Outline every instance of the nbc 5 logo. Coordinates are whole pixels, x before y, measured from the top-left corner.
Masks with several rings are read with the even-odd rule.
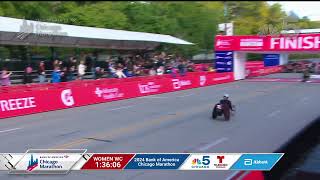
[[[202,164],[205,165],[209,165],[210,163],[210,156],[203,156],[202,160]]]
[[[195,166],[200,166],[204,165],[206,166],[210,164],[210,156],[202,156],[202,159],[198,158],[194,158],[191,162],[192,165]]]
[[[69,106],[71,106],[75,104],[74,99],[72,95],[72,93],[71,89],[66,89],[62,91],[61,94],[61,99],[64,105]]]

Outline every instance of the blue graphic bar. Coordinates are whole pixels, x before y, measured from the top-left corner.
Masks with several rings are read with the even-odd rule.
[[[178,169],[181,165],[187,158],[190,154],[136,154],[133,158],[127,165],[124,169]]]
[[[239,159],[231,166],[230,170],[264,170],[268,171],[272,169],[272,168],[281,158],[284,154],[282,153],[272,153],[270,154],[245,154],[241,155]]]

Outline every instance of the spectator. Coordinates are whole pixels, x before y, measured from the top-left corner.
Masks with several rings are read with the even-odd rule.
[[[68,81],[67,74],[68,76],[68,71],[67,67],[63,67],[62,72],[60,74],[61,82],[67,82]]]
[[[155,76],[157,73],[155,69],[156,68],[151,68],[149,71],[149,75],[151,76]]]
[[[181,60],[178,65],[178,70],[180,75],[183,76],[185,75],[185,61],[183,61]]]
[[[191,62],[189,62],[187,66],[187,71],[190,72],[195,72],[194,64]]]
[[[157,68],[157,75],[163,75],[164,73],[164,67],[163,66],[159,66],[161,67]]]
[[[172,67],[171,71],[171,75],[174,79],[176,77],[178,73],[178,69],[176,67]]]
[[[111,77],[116,78],[117,78],[115,64],[112,62],[111,61],[109,68],[109,70]]]
[[[12,76],[12,72],[8,72],[7,68],[3,68],[2,72],[1,73],[1,78],[0,76],[1,80],[1,85],[4,86],[9,86],[11,85],[10,78],[11,74]]]
[[[78,79],[82,80],[84,75],[85,75],[86,66],[84,64],[85,62],[84,61],[80,61],[80,65],[78,67]]]
[[[116,74],[118,78],[126,78],[126,76],[123,72],[123,69],[120,67],[119,67],[116,69],[116,73],[114,74]]]
[[[70,67],[74,67],[75,69],[77,61],[76,58],[72,57],[70,57],[68,62],[67,65],[68,70],[69,70],[72,68]]]
[[[75,66],[71,66],[69,70],[67,72],[67,81],[71,81],[75,80],[75,74],[74,76],[75,72]]]
[[[59,66],[55,66],[54,69],[54,71],[52,73],[52,81],[51,79],[52,83],[57,83],[61,82],[61,77],[60,70]]]
[[[208,69],[209,72],[214,72],[215,71],[213,67],[209,66]]]
[[[92,74],[92,78],[95,79],[95,57],[93,57],[91,53],[89,54],[87,54],[85,58],[85,62],[86,70],[90,71]]]
[[[105,64],[104,68],[108,76],[110,75],[110,67],[109,69],[110,65],[110,61],[108,58],[105,62]]]
[[[53,67],[52,65],[53,68],[57,66],[59,66],[59,59],[58,61],[57,59],[53,61]]]
[[[95,69],[95,79],[99,79],[103,76],[104,70],[103,68],[97,67]]]
[[[44,83],[46,81],[45,70],[45,65],[43,61],[40,61],[38,69],[38,73],[39,83]]]
[[[30,66],[25,69],[23,82],[24,84],[28,84],[33,82],[32,73],[32,69]]]

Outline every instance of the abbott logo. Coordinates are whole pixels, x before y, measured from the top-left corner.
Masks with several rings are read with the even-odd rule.
[[[63,103],[67,106],[71,106],[74,105],[74,98],[73,98],[71,89],[65,89],[67,90],[63,90],[61,93],[61,99]]]
[[[204,86],[206,82],[206,76],[200,76],[200,86]]]
[[[244,159],[244,165],[249,166],[253,165],[252,164],[252,159]]]

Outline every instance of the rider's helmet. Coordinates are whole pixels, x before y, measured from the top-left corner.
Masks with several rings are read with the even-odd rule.
[[[229,97],[229,95],[228,94],[224,94],[223,98],[226,99],[230,98]]]

